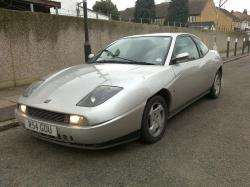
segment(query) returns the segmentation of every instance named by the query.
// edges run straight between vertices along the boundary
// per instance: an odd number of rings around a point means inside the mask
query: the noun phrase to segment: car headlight
[[[21,112],[25,114],[27,110],[27,106],[22,104],[18,105],[18,107]]]
[[[70,125],[75,126],[86,126],[88,124],[87,119],[82,116],[74,115],[70,115]]]
[[[100,86],[95,89],[78,103],[77,106],[86,107],[95,107],[102,104],[106,101],[111,98],[123,89],[124,88],[119,87],[109,86]]]
[[[44,81],[38,81],[36,82],[35,82],[28,87],[23,93],[22,95],[25,97],[29,97],[33,92],[33,91],[41,85]]]

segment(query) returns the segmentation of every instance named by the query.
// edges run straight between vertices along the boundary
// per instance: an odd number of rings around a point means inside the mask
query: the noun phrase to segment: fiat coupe
[[[157,142],[163,137],[169,119],[189,105],[204,96],[208,96],[214,99],[219,97],[221,90],[222,71],[223,67],[219,52],[210,49],[196,36],[186,33],[161,33],[124,37],[114,42],[95,55],[91,54],[89,63],[74,66],[60,71],[39,80],[26,89],[18,101],[17,107],[15,111],[16,117],[22,126],[37,138],[63,145],[88,149],[103,149],[139,139],[144,142],[150,144]]]

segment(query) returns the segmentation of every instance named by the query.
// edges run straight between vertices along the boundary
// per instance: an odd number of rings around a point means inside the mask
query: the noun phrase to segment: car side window
[[[176,40],[176,42],[173,54],[173,58],[177,57],[175,56],[182,53],[188,53],[189,55],[189,60],[193,60],[198,59],[200,58],[199,53],[197,49],[196,45],[192,39],[188,36],[178,36]]]
[[[209,49],[208,48],[201,40],[195,37],[193,37],[194,41],[195,41],[199,48],[201,53],[202,53],[202,56],[204,56],[208,53]]]

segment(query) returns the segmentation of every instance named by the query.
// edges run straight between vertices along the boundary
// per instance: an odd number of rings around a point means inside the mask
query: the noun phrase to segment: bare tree
[[[214,39],[214,49],[218,50],[217,49],[217,32],[219,25],[219,15],[218,11],[220,11],[220,8],[228,2],[228,0],[220,0],[219,2],[219,6],[217,10],[216,8],[216,27]]]
[[[228,2],[228,0],[220,0],[219,4],[219,8],[220,8]]]

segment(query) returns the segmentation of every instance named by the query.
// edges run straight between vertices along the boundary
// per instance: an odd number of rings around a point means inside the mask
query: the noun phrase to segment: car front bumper
[[[16,109],[15,114],[16,118],[20,124],[25,127],[25,120],[31,120],[47,124],[56,127],[58,135],[57,137],[50,136],[29,130],[28,131],[34,136],[41,139],[58,144],[73,147],[83,148],[88,149],[101,149],[111,147],[123,143],[137,139],[139,136],[139,131],[141,127],[141,121],[143,113],[144,108],[144,104],[120,116],[98,125],[92,126],[79,127],[75,127],[68,125],[63,125],[42,120],[30,117]]]

